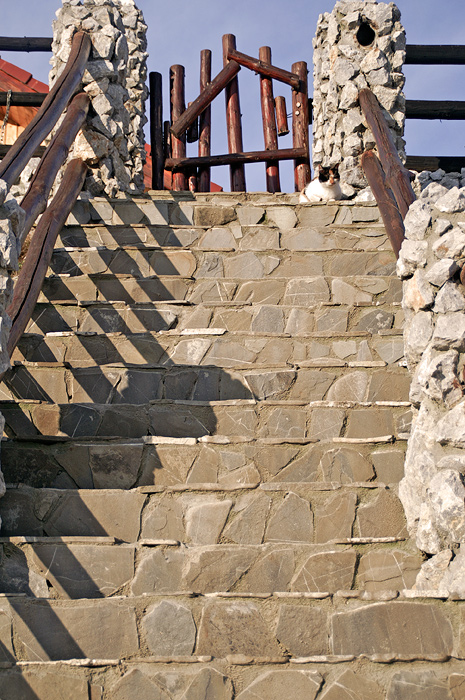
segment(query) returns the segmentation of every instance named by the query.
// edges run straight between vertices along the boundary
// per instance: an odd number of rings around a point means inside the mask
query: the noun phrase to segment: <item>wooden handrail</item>
[[[172,125],[170,131],[176,138],[180,138],[199,115],[203,112],[228,84],[232,81],[239,71],[240,67],[237,62],[231,60],[220,72],[192,103]]]
[[[381,164],[374,151],[371,150],[364,153],[361,158],[361,164],[379,208],[387,234],[397,258],[404,238],[405,232],[403,221],[392,192],[386,187],[385,176]]]
[[[288,149],[280,149],[275,151],[269,150],[226,154],[203,157],[179,158],[168,158],[165,162],[165,169],[176,171],[203,166],[232,165],[259,162],[288,160],[308,158],[308,151],[304,148],[292,148]]]
[[[26,212],[25,224],[21,236],[21,246],[38,215],[45,211],[47,204],[47,199],[59,170],[67,158],[70,148],[80,129],[86,120],[91,102],[90,97],[85,93],[79,93],[72,100],[61,125],[48,147],[31,181],[29,188],[21,202],[21,206]]]
[[[0,92],[0,106],[4,106],[10,103],[10,106],[21,107],[40,107],[49,93],[43,93],[33,92],[29,93],[21,92],[12,92],[9,97],[7,92]]]
[[[371,130],[375,140],[385,175],[386,183],[393,193],[397,202],[401,216],[405,218],[409,207],[416,198],[411,185],[409,173],[403,165],[400,159],[390,131],[376,96],[366,87],[359,92],[359,102],[369,127]]]
[[[11,186],[17,179],[36,149],[51,131],[60,117],[66,106],[80,84],[92,46],[90,36],[86,33],[81,31],[74,35],[70,56],[65,68],[58,78],[35,117],[21,134],[0,165],[0,179],[4,180]]]
[[[406,55],[405,64],[428,65],[465,65],[465,46],[461,45],[417,45],[407,44],[406,49]]]
[[[290,86],[299,91],[301,88],[301,82],[299,76],[295,73],[273,66],[270,62],[254,58],[231,48],[228,52],[228,59],[233,60],[241,65],[250,69],[259,74],[269,78],[275,79]]]
[[[36,37],[32,38],[24,37],[0,37],[0,51],[11,51],[15,52],[19,51],[26,52],[50,52],[51,50],[53,39],[46,37]]]
[[[87,165],[80,159],[73,159],[68,165],[57,193],[38,224],[14,288],[13,300],[6,310],[12,321],[12,326],[8,340],[7,349],[10,357],[26,327],[38,298],[52,254],[56,239],[75,203],[84,183],[87,171]]]

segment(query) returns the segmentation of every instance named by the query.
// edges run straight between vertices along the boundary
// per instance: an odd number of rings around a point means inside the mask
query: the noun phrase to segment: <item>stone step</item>
[[[223,327],[207,328],[126,334],[122,331],[103,335],[94,331],[59,331],[46,334],[24,334],[12,359],[14,363],[66,363],[75,367],[116,364],[148,367],[175,366],[185,368],[199,366],[223,369],[251,369],[303,367],[335,368],[340,367],[378,367],[404,365],[404,344],[398,328],[371,334],[367,331],[316,331],[296,336],[278,332],[227,330]],[[358,325],[375,323],[392,322],[393,314],[380,309],[362,317]],[[82,327],[92,328],[112,323],[115,317],[98,310]],[[151,312],[137,314],[141,324],[147,319],[151,322]],[[241,311],[233,311],[232,315],[236,314],[240,319]]]
[[[358,546],[290,543],[190,545],[150,538],[131,544],[117,543],[109,538],[79,538],[2,537],[0,541],[0,550],[5,552],[0,573],[0,588],[5,595],[23,594],[35,598],[72,599],[153,595],[184,593],[204,594],[217,592],[244,593],[259,595],[281,592],[296,593],[335,593],[339,590],[352,590],[381,594],[388,582],[392,591],[412,588],[422,562],[421,554],[412,547],[406,548],[403,542]]]
[[[377,665],[388,662],[449,661],[451,657],[463,659],[463,601],[444,601],[439,608],[436,598],[412,599],[408,590],[397,599],[389,600],[354,598],[352,592],[330,595],[318,594],[316,599],[283,594],[251,598],[233,594],[194,596],[183,594],[172,596],[141,596],[130,599],[117,597],[100,600],[59,600],[13,597],[0,601],[0,614],[2,621],[2,653],[6,661],[38,661],[76,659],[108,660],[100,666],[110,666],[127,659],[163,663],[209,662],[213,656],[216,662],[245,665],[255,662],[254,672],[264,676],[262,664],[284,671],[278,664],[291,661],[294,674],[302,673],[300,664],[349,662],[364,656]],[[308,691],[302,698],[314,698],[319,685],[309,685],[314,674],[306,674]],[[254,687],[245,697],[273,697],[265,688]],[[124,690],[110,697],[132,697],[130,685]],[[173,671],[170,667],[169,688],[173,682]],[[284,692],[284,683],[277,688]],[[293,677],[286,676],[287,685]]]
[[[349,332],[360,335],[396,334],[401,339],[404,314],[398,303],[391,305],[378,305],[374,308],[361,303],[352,305],[323,303],[311,309],[299,308],[290,305],[254,304],[247,302],[209,302],[193,306],[186,302],[174,303],[164,302],[129,304],[122,302],[95,302],[88,304],[65,304],[41,303],[36,306],[26,332],[40,334],[79,331],[83,333],[122,333],[129,334],[172,330],[183,335],[196,334],[207,328],[214,331],[231,331],[235,333],[249,332],[254,333],[317,337],[330,335],[339,336]]]
[[[17,665],[6,661],[0,668],[0,684],[9,700],[62,700],[65,696],[78,700],[102,700],[104,693],[106,698],[159,698],[163,700],[253,700],[259,699],[277,700],[286,696],[292,687],[292,700],[314,700],[324,685],[325,693],[321,697],[328,700],[357,697],[362,690],[369,699],[422,697],[437,700],[460,700],[461,687],[464,683],[462,650],[459,657],[435,665],[434,672],[426,670],[416,662],[417,654],[379,654],[356,658],[356,672],[348,666],[355,658],[351,655],[317,655],[286,660],[270,658],[259,665],[253,665],[253,658],[242,655],[230,655],[224,660],[202,656],[153,658],[144,661],[83,659],[68,661],[22,663]],[[438,655],[420,655],[431,663],[439,660]],[[167,694],[173,687],[179,692]]]
[[[201,249],[188,249],[175,250],[164,248],[152,249],[91,247],[87,248],[55,248],[47,275],[69,275],[73,277],[98,274],[115,275],[130,275],[138,279],[156,276],[169,276],[192,277],[199,279],[221,278],[239,280],[273,279],[277,280],[325,276],[329,277],[394,276],[396,261],[394,252],[339,252],[331,254],[326,253],[292,252],[281,250],[270,242],[267,252],[243,249],[243,252],[205,252]]]
[[[40,401],[0,402],[0,409],[5,419],[7,436],[31,437],[37,435],[81,437],[116,437],[127,438],[154,435],[176,437],[199,437],[207,435],[253,438],[276,438],[282,440],[321,440],[344,437],[359,440],[390,439],[405,439],[410,429],[411,411],[408,402],[392,402],[366,403],[317,401],[309,403],[305,400],[293,401],[267,400],[259,402],[252,400],[240,400],[213,402],[157,400],[150,405],[84,403],[56,404]]]
[[[405,368],[377,368],[375,362],[357,362],[357,367],[347,367],[347,363],[340,361],[341,367],[310,368],[286,365],[264,369],[237,369],[230,371],[211,364],[201,368],[195,365],[181,367],[171,364],[156,368],[147,368],[104,365],[84,367],[72,367],[63,363],[29,363],[17,364],[8,372],[0,386],[0,400],[38,400],[59,403],[94,402],[100,404],[146,404],[161,400],[178,400],[225,401],[243,399],[255,399],[259,401],[270,399],[306,401],[409,401],[410,376]]]
[[[260,545],[264,543],[280,544],[289,551],[298,545],[352,545],[356,548],[404,541],[407,535],[404,513],[395,488],[366,482],[342,485],[303,483],[264,484],[250,488],[241,483],[229,488],[218,483],[209,492],[194,483],[181,488],[148,486],[130,490],[113,489],[109,486],[99,489],[38,489],[24,486],[9,487],[0,502],[3,536],[70,537],[113,537],[128,543],[144,540],[159,542],[161,546],[184,544],[189,545]]]
[[[403,476],[405,441],[392,443],[390,439],[366,441],[349,438],[337,438],[315,443],[310,440],[288,441],[276,439],[213,438],[166,438],[148,437],[130,440],[109,439],[79,440],[68,438],[42,438],[4,439],[1,448],[3,472],[8,483],[21,483],[37,487],[75,488],[88,489],[97,488],[130,489],[137,486],[156,486],[163,492],[196,490],[217,491],[238,488],[251,489],[266,484],[271,491],[297,487],[298,482],[313,490],[336,491],[342,487],[364,482],[365,487],[398,483]]]
[[[399,278],[387,276],[331,277],[311,276],[292,279],[281,278],[256,279],[218,278],[195,279],[176,276],[166,276],[138,279],[132,276],[107,274],[92,274],[76,277],[61,275],[46,278],[38,299],[39,303],[113,302],[118,301],[130,304],[157,301],[187,301],[192,304],[231,301],[270,305],[279,305],[310,308],[317,307],[322,303],[342,304],[350,307],[356,304],[374,305],[401,303],[402,283]]]
[[[136,224],[130,225],[91,224],[83,225],[68,225],[63,228],[57,240],[57,248],[131,248],[165,248],[174,249],[191,247],[199,250],[216,252],[240,250],[266,250],[271,242],[275,243],[275,249],[313,252],[318,253],[335,251],[344,252],[358,251],[362,253],[374,251],[392,254],[392,247],[381,223],[335,224],[321,221],[295,227],[281,226],[269,222],[265,225],[242,225],[236,221],[228,225],[219,226],[165,225]]]

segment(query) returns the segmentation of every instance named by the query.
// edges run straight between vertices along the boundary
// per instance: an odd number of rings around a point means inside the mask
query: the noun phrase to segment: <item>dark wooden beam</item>
[[[13,146],[11,145],[0,145],[0,159],[2,159],[6,156]],[[46,148],[45,146],[39,146],[33,153],[31,157],[37,157],[41,158],[45,152]]]
[[[364,153],[361,158],[361,164],[378,205],[383,221],[385,229],[397,258],[398,258],[400,249],[405,236],[405,231],[402,217],[397,206],[396,202],[391,190],[387,187],[384,173],[379,160],[374,152],[370,150]]]
[[[297,90],[301,90],[301,85],[299,76],[292,72],[278,68],[272,65],[270,61],[266,61],[262,59],[256,59],[231,48],[228,52],[228,59],[233,60],[241,65],[250,69],[259,74],[269,78],[274,79],[289,85]]]
[[[380,160],[385,174],[386,184],[393,191],[402,218],[405,218],[409,207],[416,198],[411,185],[409,173],[403,165],[400,159],[389,128],[377,99],[370,89],[365,88],[359,91],[359,102],[377,146]]]
[[[74,34],[70,56],[67,63],[36,115],[21,134],[0,164],[0,178],[12,186],[37,148],[52,130],[72,97],[80,85],[86,66],[92,45],[90,37],[87,33],[80,31]]]
[[[12,326],[8,340],[7,348],[10,358],[19,340],[26,328],[36,303],[50,262],[56,239],[75,203],[84,183],[87,171],[87,165],[80,159],[73,159],[68,165],[57,193],[38,224],[14,288],[13,300],[6,310],[12,321]]]
[[[230,62],[219,73],[206,87],[200,94],[175,122],[171,127],[171,132],[175,137],[180,138],[181,136],[205,109],[210,105],[213,100],[235,77],[240,70],[240,66],[235,62]]]
[[[20,107],[40,107],[43,103],[48,94],[49,93],[35,93],[13,92],[11,94],[10,100],[8,100],[8,92],[0,92],[0,106],[5,106],[9,102],[11,106]]]
[[[461,120],[465,119],[465,101],[442,101],[420,100],[406,100],[406,117],[414,119],[427,119],[431,120],[435,119],[448,120]]]
[[[152,190],[162,190],[164,187],[163,173],[164,165],[163,140],[162,87],[162,75],[157,72],[149,72],[150,99],[150,135],[151,141],[152,177]]]
[[[299,159],[308,157],[308,152],[305,148],[291,149],[269,150],[228,154],[216,155],[205,157],[179,158],[170,158],[165,161],[165,169],[174,171],[179,170],[184,170],[193,167],[243,164],[260,162]]]
[[[465,156],[407,156],[406,166],[408,169],[420,172],[424,170],[434,171],[440,169],[442,169],[447,172],[460,172],[461,168],[465,168]]]
[[[465,45],[417,45],[407,44],[406,49],[406,55],[405,64],[428,65],[442,64],[451,65],[465,65]]]
[[[32,179],[27,192],[21,202],[21,206],[26,212],[25,224],[21,236],[21,244],[22,246],[29,231],[37,218],[46,209],[48,197],[59,169],[66,160],[71,146],[79,130],[86,120],[91,102],[90,97],[85,93],[79,93],[72,101],[61,125],[48,147]]]
[[[0,37],[0,51],[11,51],[15,52],[19,51],[26,52],[51,52],[52,42],[52,38],[38,37]]]

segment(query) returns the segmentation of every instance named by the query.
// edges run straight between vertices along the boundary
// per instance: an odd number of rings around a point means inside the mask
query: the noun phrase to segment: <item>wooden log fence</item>
[[[211,107],[209,104],[199,116],[199,134],[198,157],[209,157],[211,154]],[[211,62],[212,54],[210,50],[202,50],[200,57],[200,94],[206,91],[211,81]],[[198,171],[198,186],[200,192],[209,192],[211,185],[211,174],[209,166],[199,166]]]
[[[0,164],[0,178],[12,186],[36,150],[53,128],[80,84],[90,52],[92,45],[90,37],[87,33],[81,31],[74,34],[70,56],[65,68],[56,81],[52,89],[48,94],[37,114],[21,134]]]
[[[168,158],[165,162],[165,169],[175,172],[191,167],[213,166],[254,163],[272,161],[304,159],[307,152],[306,148],[290,149],[280,149],[276,151],[259,151],[231,154],[215,155],[206,157],[177,159],[173,158]]]
[[[272,79],[262,73],[260,76],[260,91],[262,118],[263,126],[265,149],[273,151],[278,150],[278,139],[276,118],[275,103],[273,94]],[[272,193],[281,191],[279,169],[279,161],[266,160],[266,181],[267,191]],[[259,54],[260,62],[267,64],[271,64],[271,47],[264,46],[259,48]]]
[[[184,67],[180,65],[173,65],[170,69],[171,118],[171,122],[174,124],[185,110],[185,102]],[[186,137],[184,132],[178,137],[171,133],[171,151],[173,158],[185,159],[186,153]],[[181,191],[187,189],[187,179],[184,172],[178,172],[173,175],[173,191]]]
[[[229,154],[243,153],[242,126],[239,93],[239,87],[237,75],[225,86],[226,120],[228,144]],[[230,176],[231,192],[246,191],[245,169],[243,164],[230,164]],[[222,39],[223,47],[223,58],[224,66],[226,66],[230,60],[228,56],[229,51],[236,49],[236,40],[234,35],[230,34],[225,34]]]
[[[302,158],[296,159],[294,163],[294,169],[295,191],[301,191],[311,179],[311,175],[309,157],[309,141],[308,128],[309,122],[308,99],[307,76],[307,63],[302,61],[293,64],[292,69],[299,76],[301,83],[301,87],[298,91],[292,90],[292,110],[293,118],[292,123],[293,145],[295,149],[304,148],[308,156]]]
[[[163,174],[164,168],[163,135],[163,112],[162,89],[162,75],[156,71],[149,74],[149,82],[150,94],[154,97],[150,101],[150,124],[151,146],[152,172],[152,188],[158,190],[162,190],[164,185]]]
[[[271,64],[271,50],[268,58],[260,57],[258,60],[234,49],[230,49],[227,55],[228,59],[236,61],[237,63],[250,69],[264,77],[277,80],[289,85],[299,91],[302,87],[299,76],[294,73],[276,67]]]

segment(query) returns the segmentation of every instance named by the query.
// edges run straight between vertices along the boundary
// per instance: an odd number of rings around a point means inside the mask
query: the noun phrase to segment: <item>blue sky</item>
[[[292,62],[306,60],[311,70],[312,56],[312,42],[319,13],[333,9],[335,0],[295,0],[287,3],[282,0],[235,0],[234,4],[221,0],[176,0],[170,3],[153,0],[137,0],[148,24],[149,70],[162,72],[165,89],[165,118],[168,118],[167,89],[170,64],[179,63],[186,67],[186,97],[189,101],[198,96],[200,50],[207,48],[212,50],[213,76],[222,68],[221,36],[225,33],[236,34],[238,50],[258,57],[258,47],[265,45],[271,46],[273,64],[290,70]],[[408,43],[465,44],[465,6],[462,0],[398,0]],[[465,155],[465,126],[460,122],[416,121],[408,120],[406,131],[407,153],[411,155]],[[465,99],[465,67],[406,66],[406,96],[410,99]],[[61,0],[17,0],[8,3],[2,0],[2,33],[9,36],[50,36],[52,21]],[[259,150],[264,148],[259,99],[258,77],[246,69],[242,69],[239,76],[245,150]],[[32,72],[36,78],[48,82],[48,54],[4,53],[2,57]],[[224,99],[221,95],[215,100],[213,114],[212,153],[222,153],[227,151],[224,112]],[[264,190],[264,165],[257,164],[246,168],[248,190]],[[292,189],[291,165],[282,164],[282,187],[288,191]],[[229,179],[226,168],[218,168],[213,171],[213,179],[229,189]],[[290,88],[275,83],[275,94],[285,94],[290,109]],[[291,147],[290,136],[280,139],[280,147]],[[196,155],[197,144],[192,144],[188,154]]]

